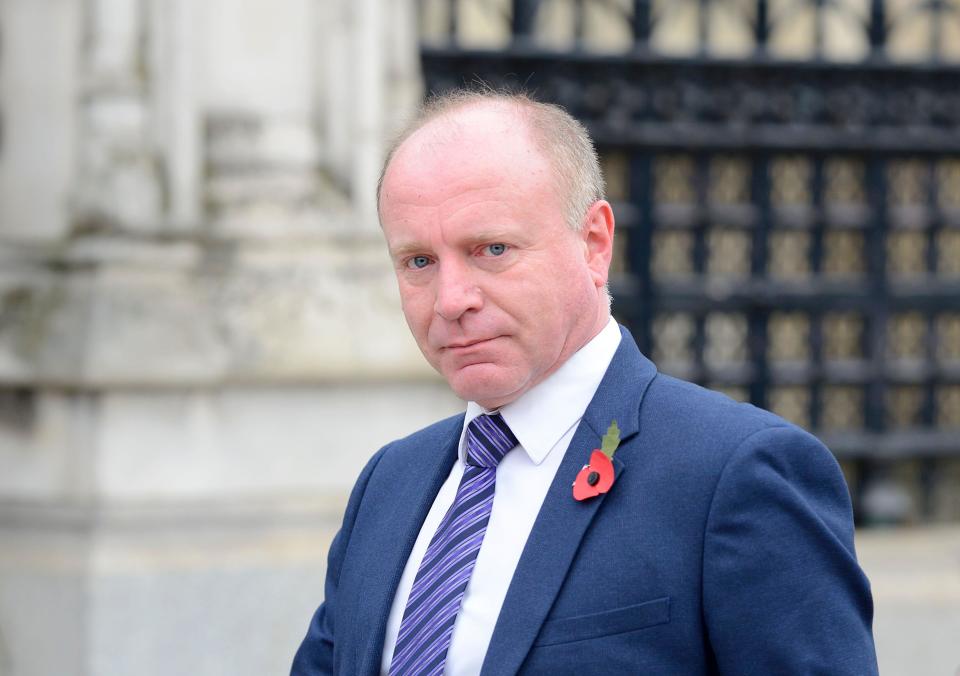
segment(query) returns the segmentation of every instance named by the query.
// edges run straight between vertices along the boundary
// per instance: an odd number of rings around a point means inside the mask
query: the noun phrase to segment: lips
[[[477,346],[494,340],[496,337],[492,338],[487,338],[448,344],[442,349],[464,349]]]

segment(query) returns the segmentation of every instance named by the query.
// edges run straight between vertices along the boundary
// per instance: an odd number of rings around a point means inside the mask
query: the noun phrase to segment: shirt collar
[[[499,411],[533,464],[540,465],[564,434],[580,421],[596,391],[619,345],[621,335],[616,322],[611,317],[603,329],[547,378],[514,401],[502,407]],[[467,405],[459,449],[461,462],[465,457],[465,435],[468,423],[479,415],[492,412],[471,401]]]

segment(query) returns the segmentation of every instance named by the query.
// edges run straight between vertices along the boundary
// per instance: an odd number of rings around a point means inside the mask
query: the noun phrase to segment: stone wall
[[[385,139],[419,99],[413,3],[376,0],[1,0],[0,5],[0,506],[0,675],[284,674],[321,594],[325,551],[340,518],[345,495],[366,459],[383,443],[461,407],[425,365],[402,320],[393,277],[376,224],[373,196]]]

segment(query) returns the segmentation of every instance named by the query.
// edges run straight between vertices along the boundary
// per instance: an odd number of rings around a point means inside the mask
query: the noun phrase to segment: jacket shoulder
[[[700,459],[711,458],[722,464],[746,441],[764,430],[775,432],[780,436],[792,437],[803,446],[824,446],[815,437],[796,425],[770,412],[747,403],[737,402],[726,395],[673,377],[658,373],[648,389],[641,404],[641,430],[674,448],[682,448],[695,453]]]
[[[464,414],[460,413],[436,422],[389,443],[382,450],[388,457],[394,455],[403,455],[428,446],[435,454],[436,445],[447,442],[455,435],[459,435],[464,421]]]

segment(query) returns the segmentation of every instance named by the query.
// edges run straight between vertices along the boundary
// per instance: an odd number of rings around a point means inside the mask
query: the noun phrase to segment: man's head
[[[548,376],[603,328],[610,313],[606,287],[614,224],[611,206],[602,199],[602,181],[591,144],[583,128],[559,108],[535,103],[526,98],[497,94],[460,94],[427,108],[388,157],[379,192],[380,218],[395,267],[405,316],[422,352],[458,395],[492,410],[512,401]]]

